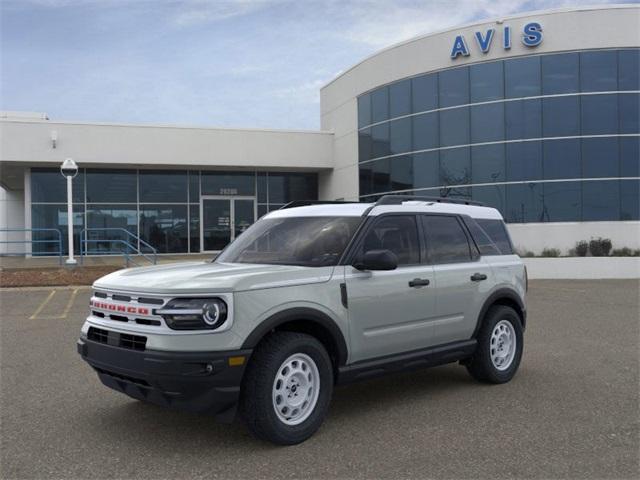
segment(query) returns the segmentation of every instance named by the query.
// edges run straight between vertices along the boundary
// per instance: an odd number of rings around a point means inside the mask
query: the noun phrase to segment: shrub
[[[598,237],[599,238],[592,239],[589,243],[589,249],[592,255],[596,257],[608,256],[612,248],[612,243],[610,239]]]
[[[588,242],[583,240],[576,243],[574,250],[576,255],[581,257],[585,257],[587,254],[589,250],[589,246]]]
[[[535,255],[532,251],[519,249],[516,249],[516,253],[521,257],[526,258],[524,257],[529,258],[534,257]]]
[[[541,253],[540,257],[559,257],[561,253],[562,252],[558,249],[554,248],[544,248]]]
[[[639,249],[633,250],[627,247],[624,247],[619,249],[615,249],[611,251],[612,256],[623,257],[629,257],[640,256],[640,251]]]

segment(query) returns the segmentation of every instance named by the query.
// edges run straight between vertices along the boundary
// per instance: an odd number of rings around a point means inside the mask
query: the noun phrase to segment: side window
[[[396,215],[378,218],[372,228],[367,232],[360,250],[360,254],[373,250],[384,249],[392,251],[398,258],[398,265],[405,265],[418,264],[420,260],[420,246],[415,217],[411,215]]]
[[[501,251],[478,224],[475,220],[469,217],[463,217],[463,220],[467,227],[481,255],[501,255]]]
[[[490,219],[475,219],[478,224],[484,231],[498,248],[503,255],[508,255],[513,254],[513,248],[510,239],[503,221]]]
[[[428,215],[422,216],[422,220],[425,233],[429,261],[433,264],[458,263],[471,261],[472,257],[469,242],[461,224],[455,216],[443,216]]]

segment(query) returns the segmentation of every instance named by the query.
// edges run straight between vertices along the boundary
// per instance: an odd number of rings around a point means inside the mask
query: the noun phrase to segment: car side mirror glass
[[[389,250],[383,249],[371,250],[364,253],[361,258],[354,263],[353,267],[359,270],[393,270],[397,268],[398,264],[398,259],[396,255]]]

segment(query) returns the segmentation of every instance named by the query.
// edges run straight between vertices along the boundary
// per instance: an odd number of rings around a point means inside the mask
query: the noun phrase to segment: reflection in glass
[[[200,252],[200,208],[199,204],[189,204],[189,234],[190,252],[193,253]]]
[[[580,135],[580,112],[579,97],[575,96],[567,97],[552,97],[543,99],[543,137],[574,136]]]
[[[470,66],[470,99],[471,103],[495,100],[504,98],[504,81],[503,62],[499,61],[497,62],[484,63]]]
[[[189,171],[189,201],[193,203],[195,202],[199,202],[200,198],[200,171]]]
[[[617,79],[618,75],[617,70],[617,51],[590,51],[580,53],[581,90],[584,92],[601,91],[617,91]]]
[[[369,94],[364,94],[358,98],[358,127],[363,127],[372,123],[371,120],[371,102]]]
[[[624,137],[619,139],[620,157],[620,177],[640,177],[640,137]]]
[[[496,144],[498,145],[475,146],[471,148],[471,156],[472,162],[471,167],[472,175],[472,179],[471,183],[475,184],[482,183],[493,183],[505,181],[506,177],[505,152],[505,144]]]
[[[469,107],[440,111],[440,147],[469,144],[470,135],[469,128]]]
[[[234,200],[234,240],[254,223],[255,219],[254,204],[254,200],[237,199],[239,200]]]
[[[58,238],[62,240],[62,255],[68,255],[68,249],[67,232],[68,227],[67,204],[32,204],[31,208],[32,224],[33,229],[43,228],[50,229],[58,229],[60,232],[60,236],[55,232],[33,232],[31,237],[33,241],[32,246],[32,253],[35,255],[57,254],[59,250]],[[74,243],[77,254],[80,238],[80,233],[84,226],[84,210],[83,205],[73,204],[73,221]],[[25,248],[20,244],[15,244],[8,247],[8,252],[17,252],[19,248]]]
[[[640,133],[640,95],[636,94],[618,94],[619,102],[620,122],[619,133],[624,134],[636,134]]]
[[[411,79],[412,93],[412,112],[415,113],[438,109],[438,74],[429,74]]]
[[[620,181],[616,180],[610,181],[588,181],[582,182],[583,196],[583,208],[582,221],[611,221],[620,219],[620,194],[619,187]]]
[[[190,224],[187,218],[187,205],[142,205],[140,211],[140,237],[157,249],[159,253],[184,253],[188,251],[189,231]]]
[[[493,104],[476,105],[471,107],[471,143],[479,143],[504,140],[505,131],[504,112],[504,103],[495,103]]]
[[[540,81],[540,57],[527,57],[523,58],[506,60],[504,65],[505,73],[505,94],[506,98],[513,98],[535,96],[540,95],[541,90]]]
[[[498,209],[504,216],[505,208],[505,185],[487,185],[485,186],[476,186],[472,187],[472,199],[482,203],[487,206]]]
[[[368,160],[372,158],[372,147],[371,128],[367,128],[358,132],[358,140],[359,160],[360,162]]]
[[[618,139],[615,137],[608,137],[604,138],[582,138],[582,163],[583,161],[582,174],[583,178],[619,177],[619,164]]]
[[[618,89],[623,91],[630,90],[640,90],[640,49],[634,49],[632,50],[620,50],[618,53],[618,69]]]
[[[439,161],[439,154],[438,150],[433,152],[429,152],[419,153],[412,155],[413,160],[414,184],[414,188],[422,188],[438,186],[440,182],[439,174],[440,170]]]
[[[620,220],[640,220],[640,180],[620,180],[620,195],[621,205]]]
[[[411,155],[405,155],[407,156],[394,157],[391,161],[391,189],[395,191],[398,190],[407,190],[413,188],[413,160]]]
[[[434,113],[423,114],[412,117],[413,141],[412,151],[437,148],[439,145],[438,113],[434,112]]]
[[[549,222],[575,221],[580,219],[581,211],[581,182],[576,181],[574,182],[552,182],[543,184],[544,198],[544,202],[543,221]]]
[[[131,252],[138,248],[137,242],[128,232],[135,236],[138,236],[138,212],[135,204],[125,205],[89,205],[87,207],[87,239],[86,252],[94,254],[116,254],[124,251]]]
[[[34,203],[42,202],[55,203],[67,203],[67,190],[66,179],[62,175],[59,169],[43,169],[33,168],[31,171],[31,201]],[[84,174],[83,169],[79,169],[78,175],[72,180],[72,186],[73,202],[84,203]]]
[[[393,154],[404,153],[410,151],[412,147],[411,139],[412,131],[411,118],[404,118],[396,120],[390,122],[390,153]]]
[[[316,200],[318,197],[318,183],[317,174],[291,173],[282,174],[274,173],[268,173],[268,180],[269,203],[285,204],[295,200]]]
[[[383,87],[374,91],[370,94],[371,100],[372,123],[375,123],[389,119],[389,106],[388,87]]]
[[[86,176],[87,202],[106,203],[133,203],[137,202],[137,174],[136,170],[86,169]]]
[[[507,222],[512,223],[522,223],[539,222],[543,221],[543,191],[542,184],[536,183],[520,184],[506,185],[506,201],[507,205],[506,218]]]
[[[586,95],[581,97],[581,115],[582,135],[593,135],[618,133],[618,100],[617,95]]]
[[[578,92],[580,88],[579,81],[579,53],[569,53],[567,54],[545,55],[541,57],[542,79],[542,89],[543,95],[561,94]]]
[[[547,140],[543,142],[544,148],[543,161],[544,179],[564,179],[580,178],[582,169],[581,166],[581,145],[579,139],[562,139],[560,140]]]
[[[201,187],[203,195],[243,195],[252,196],[255,192],[255,175],[253,172],[249,173],[208,171],[203,171],[201,175]]]
[[[440,151],[440,185],[458,185],[471,183],[471,172],[470,151],[468,147]]]
[[[505,136],[507,140],[517,139],[538,138],[542,137],[542,103],[540,99],[533,99],[529,100],[520,100],[507,102],[504,104],[505,110]]]
[[[389,85],[389,92],[390,114],[389,118],[393,118],[406,115],[411,113],[411,85],[410,80],[403,80]]]
[[[506,158],[507,180],[512,181],[536,180],[542,178],[542,146],[540,141],[533,142],[516,142],[506,144]]]
[[[167,171],[152,171],[140,170],[139,174],[140,192],[140,202],[173,202],[182,203],[187,202],[188,183],[187,176],[187,172],[166,170]]]
[[[372,141],[372,158],[376,158],[390,155],[389,134],[389,123],[384,123],[371,127]]]
[[[443,71],[439,73],[439,108],[465,104],[469,104],[469,72],[468,67],[462,67]]]

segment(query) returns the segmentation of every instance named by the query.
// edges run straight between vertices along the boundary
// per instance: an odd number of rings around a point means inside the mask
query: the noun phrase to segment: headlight
[[[171,329],[180,330],[209,329],[216,329],[223,325],[227,318],[227,305],[221,298],[177,298],[170,301],[161,309],[157,309],[155,313],[161,315]]]

